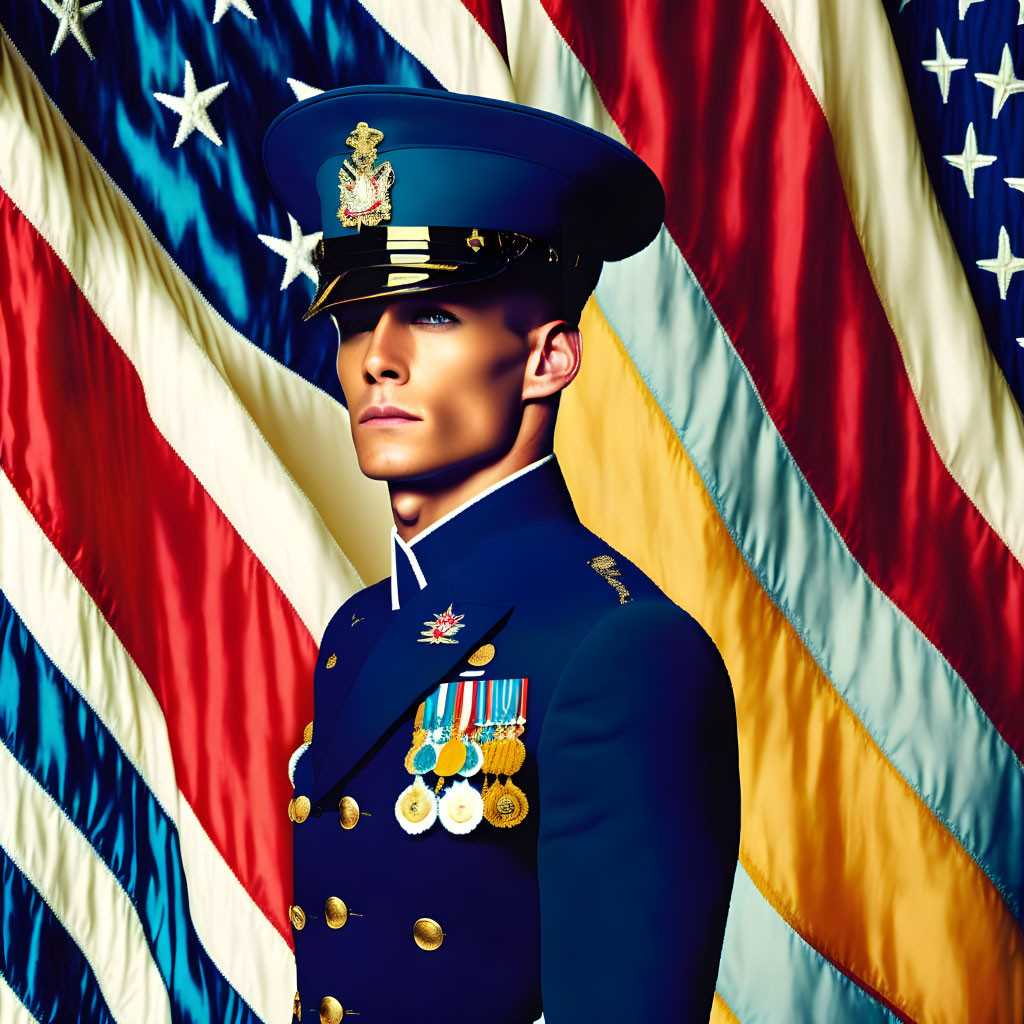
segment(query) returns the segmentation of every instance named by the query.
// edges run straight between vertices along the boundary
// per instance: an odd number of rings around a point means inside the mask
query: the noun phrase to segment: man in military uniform
[[[389,484],[394,517],[391,577],[354,595],[333,617],[323,637],[314,678],[314,721],[292,763],[295,878],[292,920],[298,970],[295,1017],[332,1024],[357,1013],[364,1022],[470,1022],[703,1021],[709,1014],[738,847],[739,802],[734,701],[721,657],[701,627],[623,557],[580,524],[551,450],[559,396],[580,365],[579,313],[605,260],[624,258],[653,240],[661,222],[664,197],[654,174],[624,146],[569,121],[530,108],[431,91],[368,86],[327,93],[288,109],[272,124],[264,146],[268,171],[286,206],[304,224],[320,216],[325,235],[316,252],[320,283],[307,316],[329,313],[339,328],[338,370],[362,471]]]

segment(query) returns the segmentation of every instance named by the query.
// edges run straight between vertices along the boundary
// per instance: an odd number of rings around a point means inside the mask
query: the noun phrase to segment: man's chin
[[[428,481],[445,472],[450,467],[424,463],[414,460],[391,457],[372,456],[366,458],[358,457],[361,472],[369,479],[384,481],[390,483],[411,484]]]
[[[359,456],[357,452],[360,469],[367,478],[386,482],[393,486],[421,487],[427,491],[453,486],[479,469],[482,462],[486,464],[487,458],[473,458],[451,462],[439,463],[435,461],[396,457],[392,455]]]

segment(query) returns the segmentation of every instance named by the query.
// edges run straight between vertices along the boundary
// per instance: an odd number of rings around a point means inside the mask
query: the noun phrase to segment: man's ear
[[[572,382],[579,370],[581,362],[581,335],[579,327],[563,320],[554,320],[531,330],[528,335],[531,350],[524,377],[523,400],[546,398],[559,392]]]

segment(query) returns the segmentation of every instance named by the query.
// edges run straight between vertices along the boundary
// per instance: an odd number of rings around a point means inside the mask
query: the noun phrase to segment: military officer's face
[[[361,471],[370,478],[397,481],[457,479],[506,455],[522,433],[525,406],[533,400],[548,398],[568,381],[538,386],[536,368],[543,368],[543,339],[563,326],[561,321],[543,321],[547,311],[539,300],[498,288],[478,285],[410,295],[388,303],[364,301],[338,310],[335,317],[339,332],[337,370],[351,416],[353,436]]]

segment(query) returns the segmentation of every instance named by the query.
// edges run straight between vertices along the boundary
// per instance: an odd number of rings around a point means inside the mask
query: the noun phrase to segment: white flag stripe
[[[892,33],[881,2],[850,3],[845,0],[761,0],[782,33],[829,122],[849,207],[876,287],[900,347],[910,384],[935,448],[949,472],[1019,562],[1024,559],[1024,420],[988,344],[958,255],[930,183]]]
[[[132,208],[69,129],[4,36],[0,35],[0,185],[68,268],[91,307],[138,372],[155,425],[278,584],[317,641],[333,612],[363,583],[309,501],[260,432],[221,368],[233,349],[236,368],[243,359],[255,370],[268,370],[272,360],[223,322],[160,248]],[[330,458],[347,429],[347,416],[325,396],[328,423],[300,440],[303,448],[334,434],[330,447],[317,453],[321,474],[349,501],[367,490],[353,464],[340,482]],[[273,374],[263,373],[262,388],[252,384],[254,407],[276,405],[284,411],[313,403],[313,387],[279,366]]]
[[[227,981],[265,1021],[275,1021],[290,1004],[295,990],[294,959],[288,945],[249,895],[204,830],[177,785],[171,749],[163,713],[149,685],[85,589],[47,539],[5,474],[0,475],[0,588],[48,657],[77,690],[108,730],[178,830],[183,864],[188,883],[190,909],[197,936]]]
[[[0,1020],[5,1024],[40,1024],[39,1020],[29,1011],[10,987],[4,975],[0,972]]]
[[[410,4],[405,0],[359,0],[386,31],[435,75],[450,90],[475,94],[508,101],[516,101],[516,92],[509,69],[488,34],[460,0],[433,0],[428,4]],[[436,68],[444,68],[444,79],[436,73]]]
[[[72,823],[4,745],[0,746],[0,846],[46,901],[90,964],[101,992],[114,1019],[124,1024],[171,1024],[169,995],[148,947],[142,925],[128,895],[79,830]]]

